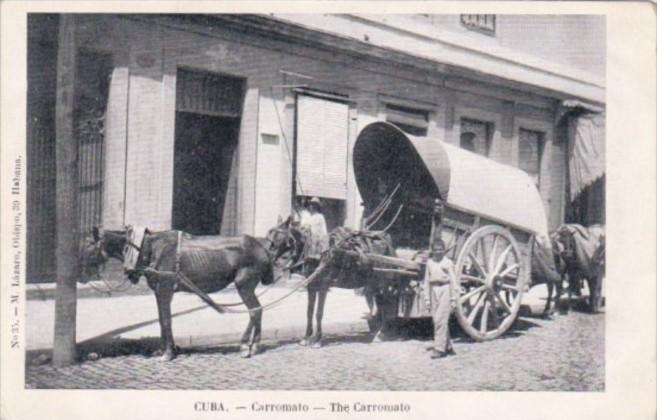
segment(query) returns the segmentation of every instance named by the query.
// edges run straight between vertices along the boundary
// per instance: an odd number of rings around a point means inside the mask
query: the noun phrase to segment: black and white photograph
[[[205,13],[195,11],[75,12],[30,11],[24,14],[25,119],[18,123],[24,136],[24,153],[3,162],[4,211],[13,212],[1,236],[8,249],[23,247],[4,262],[14,268],[8,272],[3,306],[10,332],[7,351],[20,346],[22,393],[41,390],[238,391],[368,391],[386,398],[341,403],[328,397],[311,402],[252,398],[239,403],[215,392],[213,399],[189,400],[188,415],[230,418],[231,413],[276,418],[294,415],[391,415],[406,418],[419,408],[392,391],[524,391],[605,396],[609,388],[609,323],[616,315],[607,301],[618,301],[606,284],[623,280],[608,275],[606,246],[627,242],[607,233],[607,218],[612,210],[606,175],[626,180],[608,165],[607,156],[621,147],[608,141],[609,21],[604,13],[385,13],[372,7],[370,12],[273,12]]]
[[[451,15],[70,15],[29,14],[28,35],[27,190],[27,386],[35,388],[449,390],[604,391],[605,133],[605,20],[603,16]],[[67,137],[75,163],[60,168],[57,136]],[[59,253],[61,227],[68,229],[69,251],[81,249],[79,262]],[[78,330],[73,354],[66,341],[72,329]],[[76,313],[56,300],[78,299]],[[65,204],[59,188],[70,188]]]

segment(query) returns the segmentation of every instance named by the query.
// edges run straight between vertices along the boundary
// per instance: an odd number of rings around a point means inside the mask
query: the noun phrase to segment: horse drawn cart
[[[373,276],[381,279],[377,293],[393,297],[393,316],[403,318],[430,317],[429,310],[424,303],[422,282],[425,260],[421,257],[439,237],[447,245],[447,257],[454,259],[456,274],[452,285],[455,316],[465,333],[473,339],[480,341],[493,339],[505,333],[513,324],[518,314],[523,294],[528,289],[534,238],[539,235],[547,235],[547,223],[541,198],[534,183],[526,173],[433,138],[410,136],[390,123],[376,122],[365,127],[358,136],[354,147],[353,158],[355,178],[364,206],[363,231],[385,230],[390,236],[395,249],[394,256],[367,254],[353,257],[366,258]]]

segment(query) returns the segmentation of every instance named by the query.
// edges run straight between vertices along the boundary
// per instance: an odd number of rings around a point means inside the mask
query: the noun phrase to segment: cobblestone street
[[[136,354],[103,358],[60,369],[48,365],[27,367],[26,386],[30,388],[156,389],[305,390],[420,390],[591,391],[604,391],[604,314],[592,315],[577,311],[549,320],[538,318],[520,318],[513,332],[503,338],[483,343],[470,342],[459,336],[455,339],[456,356],[432,361],[424,349],[430,343],[426,334],[417,334],[407,339],[370,344],[370,337],[363,331],[327,337],[323,349],[308,349],[290,341],[265,343],[264,352],[250,359],[241,359],[236,345],[216,346],[203,349],[187,349],[172,362],[164,363],[157,358]]]

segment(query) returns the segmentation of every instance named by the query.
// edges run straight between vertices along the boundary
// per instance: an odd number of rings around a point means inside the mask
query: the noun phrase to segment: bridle
[[[280,227],[280,225],[269,230],[265,239],[270,243],[267,249],[272,265],[284,270],[291,270],[300,266],[303,264],[303,252],[297,252],[298,245],[299,241],[292,232],[293,228],[288,225],[286,228]],[[278,265],[278,260],[290,249],[294,256],[288,264],[282,266]],[[273,235],[285,234],[285,237],[282,242],[284,245],[278,245],[279,241],[271,238]]]

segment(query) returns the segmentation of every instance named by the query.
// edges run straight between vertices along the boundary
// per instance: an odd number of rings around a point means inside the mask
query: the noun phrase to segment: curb
[[[242,333],[226,333],[222,334],[195,336],[190,336],[186,335],[174,337],[177,345],[182,348],[187,349],[205,348],[222,346],[239,345]],[[299,325],[295,325],[271,330],[263,330],[261,338],[261,343],[266,344],[272,344],[290,341],[295,342],[302,339],[305,333],[305,326]],[[369,334],[369,330],[366,321],[362,320],[359,322],[340,322],[323,325],[324,332],[323,336],[325,338],[337,335],[352,334]]]
[[[78,361],[82,361],[133,355],[149,355],[159,347],[159,337],[123,338],[119,336],[109,339],[85,341],[77,343]],[[225,333],[196,336],[180,335],[174,337],[175,344],[184,352],[200,351],[227,347],[238,352],[242,333]],[[263,330],[261,342],[265,347],[281,344],[296,343],[305,335],[305,325],[295,325],[271,330]],[[339,322],[324,325],[324,340],[328,341],[338,336],[352,335],[365,336],[370,335],[366,320],[360,320],[356,322]],[[50,363],[52,349],[48,348],[34,349],[26,351],[26,366],[36,366]]]

